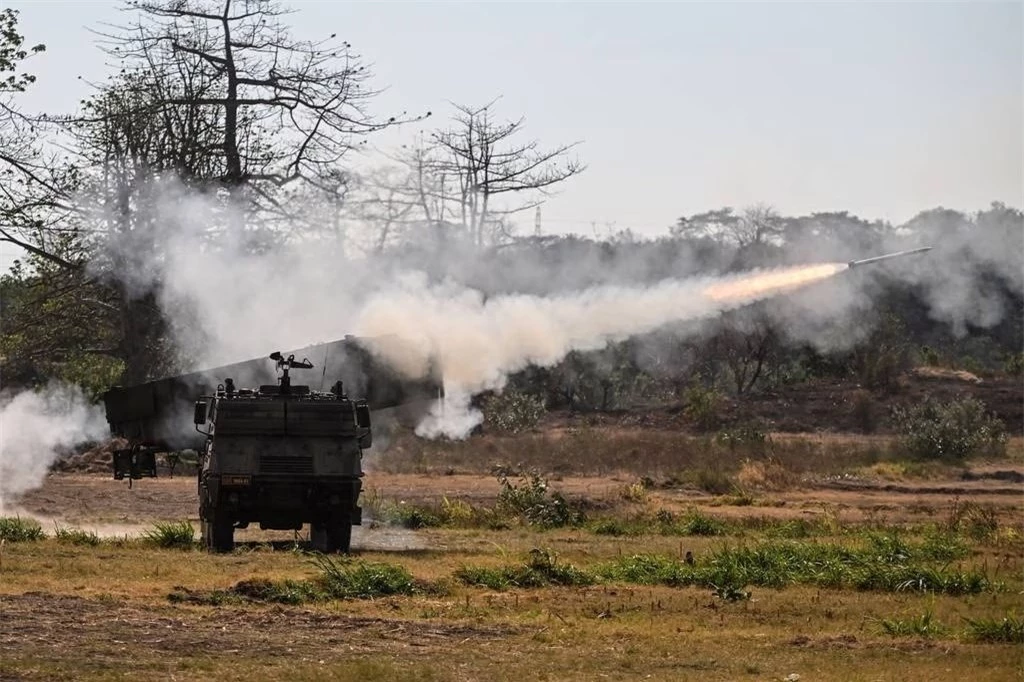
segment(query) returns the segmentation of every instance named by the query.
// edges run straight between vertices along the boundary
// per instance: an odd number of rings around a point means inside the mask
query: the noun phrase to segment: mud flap
[[[156,477],[156,450],[151,448],[135,448],[124,450],[116,450],[113,454],[113,471],[115,480],[122,480],[127,477],[129,481],[146,477]]]

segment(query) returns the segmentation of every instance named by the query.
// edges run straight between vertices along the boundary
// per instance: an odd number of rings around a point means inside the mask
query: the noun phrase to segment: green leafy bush
[[[675,529],[679,534],[690,536],[713,536],[724,535],[726,531],[725,524],[718,520],[700,513],[700,512],[694,509],[687,512],[687,514],[676,524]]]
[[[1024,352],[1018,352],[1008,356],[1004,363],[1004,371],[1011,376],[1019,376],[1024,375]]]
[[[546,528],[561,527],[582,523],[584,519],[582,512],[573,508],[559,492],[549,492],[548,482],[535,471],[522,476],[518,484],[510,482],[506,474],[499,474],[498,479],[501,489],[498,495],[498,509],[505,513],[519,516],[528,524]]]
[[[442,525],[442,519],[431,511],[423,508],[411,505],[399,504],[391,508],[386,515],[387,519],[400,526],[414,530],[431,527],[437,527]]]
[[[699,429],[708,430],[715,428],[720,423],[723,400],[721,393],[712,388],[708,388],[698,383],[694,383],[686,391],[684,397],[684,413]]]
[[[543,398],[514,390],[508,390],[502,393],[492,395],[486,402],[483,409],[485,423],[497,431],[513,434],[524,432],[536,427],[544,415],[546,410]]]
[[[900,435],[901,445],[909,454],[924,459],[962,459],[979,454],[1000,455],[1004,453],[1007,436],[1003,422],[986,412],[984,404],[973,398],[962,398],[943,403],[930,399],[906,409],[896,407],[893,411],[893,420]]]

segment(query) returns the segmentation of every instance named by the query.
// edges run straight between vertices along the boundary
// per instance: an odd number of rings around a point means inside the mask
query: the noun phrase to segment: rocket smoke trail
[[[848,268],[848,263],[824,263],[710,278],[665,281],[650,287],[598,287],[563,296],[502,295],[487,300],[477,291],[451,286],[431,287],[420,279],[407,280],[398,290],[381,294],[369,300],[356,320],[357,335],[397,337],[407,342],[401,352],[383,347],[380,352],[388,362],[407,375],[417,377],[426,374],[432,359],[440,365],[449,404],[417,431],[424,436],[464,437],[482,418],[468,409],[469,397],[484,390],[501,389],[509,375],[530,365],[552,366],[573,350],[596,350],[611,342],[652,331],[669,323],[707,318],[776,294],[788,292],[828,278]]]

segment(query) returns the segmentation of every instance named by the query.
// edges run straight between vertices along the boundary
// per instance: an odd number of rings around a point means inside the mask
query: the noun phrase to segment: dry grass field
[[[353,557],[326,560],[306,550],[302,534],[238,531],[239,547],[230,555],[208,555],[175,534],[196,521],[195,479],[185,475],[138,482],[130,489],[99,474],[54,473],[0,529],[0,680],[260,680],[264,679],[439,680],[1005,680],[1022,678],[1024,547],[1021,440],[1012,440],[1006,458],[961,466],[920,464],[889,458],[886,438],[775,435],[769,451],[717,444],[685,435],[614,428],[519,437],[518,443],[488,437],[448,446],[397,441],[367,476],[363,505],[372,520],[355,533]],[[33,528],[37,519],[43,538],[17,538],[17,530]],[[504,489],[491,468],[506,462]],[[539,480],[524,474],[531,466],[546,474]]]

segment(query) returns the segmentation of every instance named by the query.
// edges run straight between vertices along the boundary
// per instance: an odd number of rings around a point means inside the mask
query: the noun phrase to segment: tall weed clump
[[[187,521],[178,522],[157,522],[153,528],[143,533],[144,540],[161,548],[191,548],[195,543],[195,531],[192,525]]]
[[[35,541],[43,539],[44,534],[39,523],[30,519],[23,519],[19,517],[0,517],[0,540],[8,542],[18,542]]]
[[[583,513],[572,505],[559,492],[550,492],[547,480],[534,470],[521,477],[518,483],[511,482],[506,474],[500,474],[497,479],[501,487],[497,501],[497,508],[500,513],[520,517],[526,524],[546,528],[553,528],[580,524],[585,520]]]
[[[312,561],[320,572],[317,583],[328,597],[339,599],[359,598],[364,599],[395,595],[411,595],[417,590],[414,578],[403,566],[384,563],[359,561],[348,559],[334,559],[325,555],[318,555]]]
[[[968,397],[943,403],[932,399],[905,409],[897,407],[893,411],[893,421],[900,436],[901,447],[910,455],[923,459],[943,459],[960,460],[979,454],[1004,455],[1007,438],[1005,426],[1001,420],[987,413],[984,404],[979,400]]]

